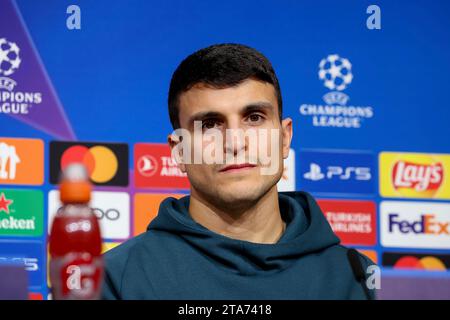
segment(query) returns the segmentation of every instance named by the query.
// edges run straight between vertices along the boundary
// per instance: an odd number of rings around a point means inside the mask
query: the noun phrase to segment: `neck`
[[[230,238],[256,243],[272,244],[277,242],[284,232],[285,224],[281,217],[278,199],[278,192],[275,184],[275,186],[259,199],[241,206],[228,206],[226,205],[218,206],[208,201],[192,188],[191,191],[189,212],[193,220],[214,232]]]

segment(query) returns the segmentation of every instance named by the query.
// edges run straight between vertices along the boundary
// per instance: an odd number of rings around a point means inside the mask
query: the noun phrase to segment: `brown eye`
[[[202,124],[202,128],[205,129],[209,129],[214,128],[217,123],[217,121],[212,119],[208,119],[210,120],[204,120]]]
[[[250,123],[251,122],[257,122],[261,120],[262,118],[262,116],[258,114],[253,114],[249,116]]]

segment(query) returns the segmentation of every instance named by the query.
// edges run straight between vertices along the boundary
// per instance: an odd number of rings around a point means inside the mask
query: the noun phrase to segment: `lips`
[[[256,166],[256,165],[248,163],[244,163],[246,164],[239,164],[227,166],[224,168],[219,171],[221,172],[234,171],[239,170],[252,168]]]

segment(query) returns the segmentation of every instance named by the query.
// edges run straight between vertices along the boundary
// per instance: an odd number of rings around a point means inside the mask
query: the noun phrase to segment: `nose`
[[[225,153],[230,156],[236,157],[243,153],[245,154],[246,146],[245,132],[238,122],[235,123],[230,121],[227,128],[225,135],[224,143]]]

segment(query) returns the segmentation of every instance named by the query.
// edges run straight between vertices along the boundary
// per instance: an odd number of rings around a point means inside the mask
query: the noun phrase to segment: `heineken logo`
[[[42,235],[43,229],[43,195],[41,191],[8,189],[0,189],[0,235],[15,236],[38,236]]]
[[[35,224],[35,219],[34,217],[30,219],[15,219],[15,218],[11,216],[8,218],[0,219],[0,230],[4,229],[7,230],[34,230],[36,229]]]

